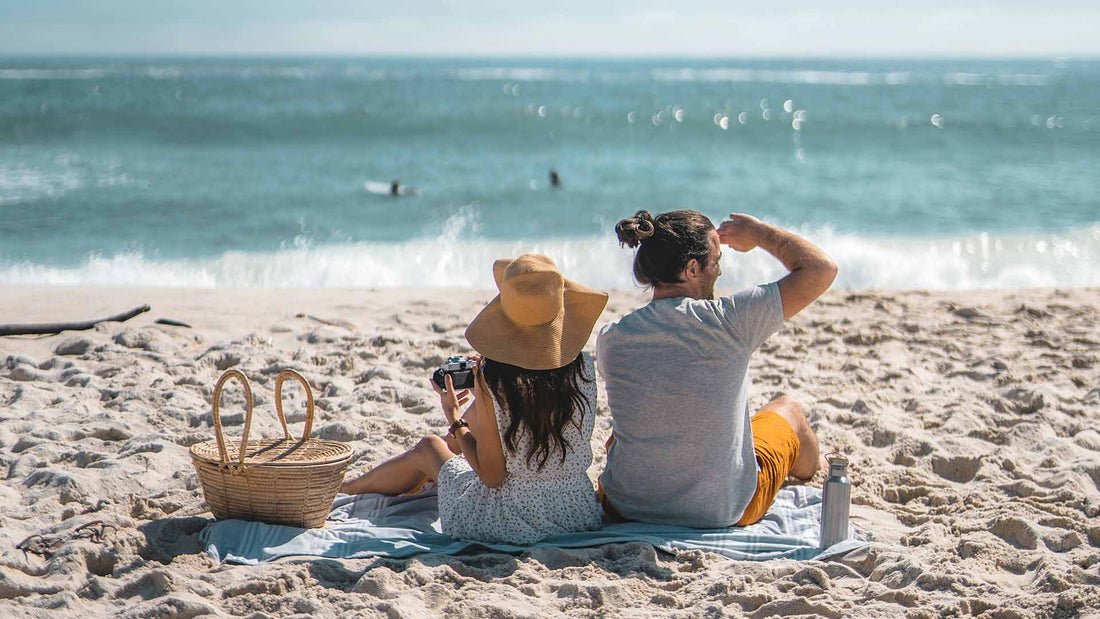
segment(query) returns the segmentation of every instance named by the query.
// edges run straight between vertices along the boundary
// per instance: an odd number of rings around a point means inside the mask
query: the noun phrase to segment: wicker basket
[[[313,397],[307,381],[294,370],[282,370],[275,382],[275,405],[284,434],[283,439],[248,440],[254,400],[246,377],[239,370],[228,370],[218,379],[213,396],[213,419],[216,439],[191,446],[192,460],[201,482],[207,505],[217,519],[241,519],[308,528],[323,527],[353,453],[350,445],[342,442],[310,439],[314,415]],[[244,388],[246,411],[243,433],[240,439],[225,439],[220,418],[219,407],[222,388],[227,381],[236,378]],[[303,437],[299,442],[289,433],[282,406],[282,386],[286,377],[300,381],[305,391],[307,412]],[[229,454],[236,452],[236,461],[231,461]]]

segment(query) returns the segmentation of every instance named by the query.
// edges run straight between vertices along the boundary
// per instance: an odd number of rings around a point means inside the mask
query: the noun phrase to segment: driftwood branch
[[[159,324],[187,328],[191,328],[190,324],[180,321],[172,319],[166,318],[160,318],[155,321],[156,324]]]
[[[351,322],[342,320],[330,320],[303,313],[296,314],[296,318],[305,318],[325,325],[343,328],[353,332],[357,331],[356,327]]]
[[[15,335],[26,335],[55,334],[64,331],[76,331],[92,329],[99,323],[108,321],[123,322],[150,310],[150,305],[144,305],[123,313],[100,319],[81,322],[53,323],[13,325],[0,325],[0,336]]]

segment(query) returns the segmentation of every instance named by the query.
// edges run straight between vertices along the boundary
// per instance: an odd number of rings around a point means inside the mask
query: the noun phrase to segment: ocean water
[[[842,268],[837,286],[848,289],[1069,287],[1100,286],[1100,60],[469,60],[250,58],[200,59],[0,59],[0,284],[256,287],[492,286],[490,263],[496,258],[534,250],[554,256],[567,275],[593,286],[629,289],[631,252],[614,243],[613,223],[639,209],[696,208],[718,221],[732,211],[746,212],[803,234],[829,252]],[[778,277],[784,270],[767,254],[726,252],[722,287],[731,288]],[[389,196],[392,179],[417,190],[415,195]],[[552,167],[562,176],[561,189],[548,186]]]

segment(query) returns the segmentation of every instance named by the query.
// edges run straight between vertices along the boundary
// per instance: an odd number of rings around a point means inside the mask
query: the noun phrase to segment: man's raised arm
[[[750,215],[734,213],[718,227],[719,241],[737,251],[746,252],[759,246],[776,258],[791,272],[778,282],[784,309],[784,318],[789,319],[806,307],[826,291],[836,278],[837,266],[822,250],[806,240],[794,234],[763,222]]]

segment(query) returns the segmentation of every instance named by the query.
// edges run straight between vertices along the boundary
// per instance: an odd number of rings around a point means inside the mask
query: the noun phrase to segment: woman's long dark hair
[[[579,429],[588,404],[581,391],[581,383],[592,383],[596,379],[585,377],[583,355],[579,355],[574,361],[563,367],[550,370],[530,370],[488,359],[483,360],[482,366],[487,385],[500,404],[508,409],[508,426],[502,433],[503,444],[512,453],[517,453],[517,444],[521,430],[526,428],[531,438],[531,445],[524,457],[529,465],[536,460],[541,471],[552,453],[560,449],[563,464],[569,447],[563,436],[564,429],[571,423]]]

